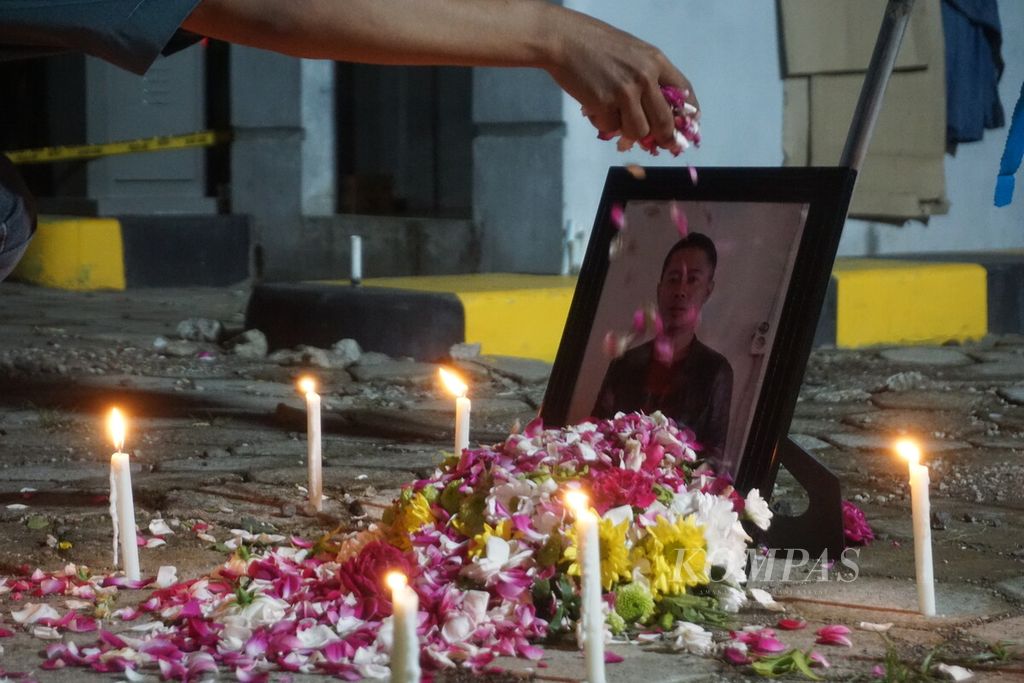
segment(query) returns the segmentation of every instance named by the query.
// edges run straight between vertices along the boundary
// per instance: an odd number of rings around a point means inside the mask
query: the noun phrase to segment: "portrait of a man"
[[[657,337],[631,349],[609,364],[595,403],[592,415],[599,418],[611,417],[618,412],[642,411],[648,414],[658,410],[694,432],[696,439],[703,447],[702,457],[721,458],[728,438],[733,387],[733,370],[727,358],[698,338],[702,310],[714,291],[718,256],[714,242],[706,234],[691,232],[672,246],[665,257],[656,290],[656,303],[662,327]]]

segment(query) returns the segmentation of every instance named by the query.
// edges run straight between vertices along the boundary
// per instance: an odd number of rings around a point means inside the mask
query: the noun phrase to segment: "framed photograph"
[[[703,457],[734,476],[741,491],[758,486],[767,494],[774,480],[779,441],[786,437],[828,283],[856,173],[840,168],[700,168],[610,169],[541,412],[547,425],[563,425],[622,412],[659,410],[693,432]]]

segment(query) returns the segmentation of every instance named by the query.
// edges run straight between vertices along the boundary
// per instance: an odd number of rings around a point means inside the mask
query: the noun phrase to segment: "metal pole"
[[[883,100],[884,93],[895,63],[913,5],[915,0],[889,0],[855,110],[839,165],[859,171],[867,151]]]

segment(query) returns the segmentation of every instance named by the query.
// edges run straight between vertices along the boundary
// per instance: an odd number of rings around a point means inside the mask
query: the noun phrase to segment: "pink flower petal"
[[[624,209],[621,204],[616,203],[612,205],[610,212],[610,219],[614,227],[618,230],[623,230],[626,226],[626,219]]]
[[[290,537],[290,541],[292,545],[298,548],[305,549],[309,549],[313,548],[314,544],[311,540],[302,538],[294,535]]]
[[[848,627],[841,625],[831,625],[819,629],[816,633],[818,636],[816,643],[818,644],[844,646],[845,647],[852,647],[852,642],[847,636],[852,632]]]
[[[777,627],[783,630],[801,630],[807,626],[807,622],[803,619],[789,618],[783,618],[778,620]]]
[[[604,659],[605,663],[611,664],[620,663],[624,661],[624,657],[616,653],[606,650],[604,654]]]
[[[678,233],[681,238],[685,238],[688,234],[688,218],[683,208],[676,202],[672,202],[670,205],[670,216],[677,229]]]
[[[823,668],[830,668],[831,665],[825,656],[820,653],[816,651],[812,651],[807,658],[812,662],[812,666],[815,664],[819,665]]]

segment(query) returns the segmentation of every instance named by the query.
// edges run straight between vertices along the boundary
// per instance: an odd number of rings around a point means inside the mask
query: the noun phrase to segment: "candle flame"
[[[589,510],[589,498],[584,491],[577,489],[571,489],[564,494],[564,502],[573,512],[577,517]]]
[[[905,459],[910,463],[914,465],[919,464],[921,456],[921,450],[918,444],[914,441],[910,439],[900,439],[895,445],[895,450],[897,454]]]
[[[468,391],[468,387],[462,379],[455,373],[444,368],[439,368],[439,375],[447,390],[457,397],[464,397]]]
[[[114,445],[117,452],[121,452],[123,450],[126,434],[126,422],[119,409],[115,407],[111,409],[108,420],[108,430]]]
[[[302,393],[307,394],[314,393],[317,387],[315,378],[305,376],[299,379],[298,386]]]
[[[389,571],[385,577],[385,582],[392,591],[396,591],[407,586],[408,582],[407,577],[402,572],[396,571]]]

